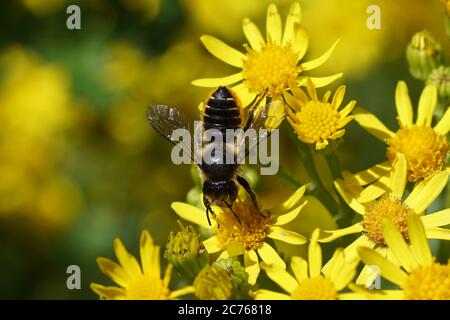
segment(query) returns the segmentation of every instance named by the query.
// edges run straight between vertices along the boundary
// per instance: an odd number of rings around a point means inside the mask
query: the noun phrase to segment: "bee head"
[[[205,197],[212,201],[217,205],[221,206],[225,206],[225,203],[231,204],[236,200],[238,193],[238,189],[235,182],[232,180],[217,181],[205,180],[203,184],[203,192]]]

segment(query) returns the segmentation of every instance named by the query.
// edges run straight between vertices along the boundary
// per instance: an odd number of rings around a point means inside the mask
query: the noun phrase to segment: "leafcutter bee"
[[[190,141],[191,159],[197,164],[202,177],[203,202],[206,209],[207,220],[210,225],[209,214],[215,215],[211,208],[212,204],[222,207],[228,207],[239,222],[239,218],[233,210],[232,206],[238,195],[238,188],[237,183],[241,185],[250,196],[254,205],[258,208],[256,196],[246,179],[238,174],[238,168],[249,154],[259,143],[270,135],[272,129],[265,126],[268,119],[268,105],[263,107],[259,106],[262,96],[256,98],[251,103],[245,125],[243,125],[243,110],[238,99],[231,90],[223,86],[218,88],[205,100],[201,120],[195,129]],[[179,110],[163,105],[153,105],[148,110],[148,119],[153,128],[162,136],[175,145],[186,142],[174,138],[173,132],[178,129],[184,129],[191,133],[189,123]],[[276,127],[281,119],[274,119],[271,126]],[[246,135],[249,129],[253,129],[255,134],[251,135]],[[213,131],[214,141],[206,136]],[[199,137],[196,133],[200,128],[202,133]],[[196,145],[200,148],[191,148]],[[230,140],[230,134],[234,135]],[[218,135],[223,139],[217,139]]]

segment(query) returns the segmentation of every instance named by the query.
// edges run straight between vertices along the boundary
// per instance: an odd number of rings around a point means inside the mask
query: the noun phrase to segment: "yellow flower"
[[[280,226],[284,225],[295,219],[307,202],[302,198],[305,191],[305,185],[296,191],[292,196],[280,205],[268,210],[258,210],[244,193],[240,191],[240,195],[233,204],[233,210],[239,218],[239,222],[228,208],[214,206],[213,210],[216,216],[214,223],[210,226],[207,221],[205,210],[180,202],[174,202],[171,206],[179,216],[202,227],[212,230],[215,234],[203,242],[208,254],[221,253],[217,259],[244,255],[244,264],[250,285],[255,283],[260,271],[258,254],[264,263],[275,264],[283,268],[287,266],[272,246],[265,242],[267,238],[275,239],[296,245],[304,244],[307,238],[295,232],[286,230]]]
[[[331,48],[318,58],[310,61],[300,63],[307,50],[308,40],[306,33],[300,26],[301,16],[301,8],[299,3],[293,3],[286,21],[285,29],[283,33],[281,17],[278,13],[276,5],[272,4],[268,6],[266,25],[266,41],[264,39],[256,25],[247,18],[243,19],[243,31],[250,45],[244,45],[247,52],[245,54],[229,46],[216,38],[207,35],[201,36],[201,41],[211,54],[228,64],[241,69],[241,71],[222,78],[213,78],[199,79],[192,82],[195,86],[208,87],[216,87],[220,85],[234,85],[231,89],[237,92],[244,106],[249,104],[256,96],[265,94],[275,100],[280,99],[283,91],[288,90],[290,81],[302,83],[304,77],[299,75],[306,71],[314,69],[326,62],[331,55],[338,41],[333,44]],[[317,87],[322,87],[341,77],[341,73],[326,77],[314,77],[310,78]]]
[[[330,235],[320,239],[321,242],[329,242],[344,236],[352,234],[359,234],[358,238],[345,249],[346,256],[352,259],[356,257],[356,247],[361,246],[372,248],[390,261],[395,261],[390,248],[385,245],[389,242],[385,238],[382,231],[382,223],[386,219],[393,223],[405,240],[410,241],[409,237],[408,218],[412,215],[419,215],[425,227],[427,239],[437,239],[450,240],[450,230],[441,227],[450,224],[450,208],[426,215],[423,214],[429,206],[439,195],[448,182],[448,171],[443,171],[429,177],[416,185],[410,194],[403,200],[407,177],[406,159],[404,155],[398,154],[389,177],[385,176],[376,182],[363,189],[353,178],[346,173],[344,180],[338,179],[335,183],[335,187],[346,202],[355,212],[361,215],[361,220],[350,227],[331,231],[324,231]],[[375,271],[365,267],[357,280],[358,284],[370,285],[374,279]]]
[[[443,169],[445,165],[445,160],[449,149],[447,141],[445,136],[450,129],[450,109],[448,109],[439,122],[433,127],[431,125],[437,100],[437,94],[436,87],[432,85],[426,86],[421,95],[419,102],[417,120],[413,124],[413,109],[406,84],[402,80],[397,84],[396,95],[396,104],[400,129],[394,132],[385,127],[380,120],[362,108],[355,109],[354,113],[354,117],[357,122],[370,133],[387,144],[387,158],[392,164],[398,151],[405,155],[408,166],[408,180],[412,182],[419,181]]]
[[[330,261],[332,267],[325,271],[321,271],[322,267],[322,254],[320,246],[317,241],[320,232],[317,228],[313,233],[309,248],[308,255],[309,263],[300,257],[292,257],[291,262],[291,268],[295,277],[291,276],[288,272],[277,266],[261,263],[262,267],[265,271],[268,277],[278,284],[282,288],[287,292],[287,294],[275,292],[270,290],[261,289],[254,292],[255,299],[276,300],[281,299],[304,300],[322,300],[353,299],[361,296],[356,293],[340,293],[352,280],[356,272],[356,268],[358,264],[358,260],[354,260],[351,264],[347,262],[343,250],[337,249]]]
[[[410,215],[407,222],[408,226],[409,243],[405,242],[403,237],[392,223],[388,221],[383,222],[383,233],[389,248],[398,263],[394,264],[373,250],[366,247],[358,247],[358,253],[362,261],[368,265],[377,266],[384,278],[399,286],[401,290],[386,290],[376,296],[377,298],[392,299],[427,300],[450,300],[450,260],[446,265],[442,265],[434,261],[427,241],[426,228],[420,218],[416,215]]]
[[[169,288],[169,284],[173,267],[169,264],[165,271],[164,277],[161,280],[160,261],[160,247],[153,244],[153,240],[148,231],[144,230],[141,235],[140,244],[140,252],[142,269],[135,257],[130,254],[126,249],[120,239],[117,238],[114,242],[114,249],[120,265],[106,258],[101,257],[96,260],[101,271],[112,280],[117,283],[120,287],[106,286],[94,283],[91,284],[91,289],[104,299],[158,300],[174,299],[185,294],[194,292],[194,288],[190,286],[172,292]]]
[[[356,103],[354,100],[350,101],[342,110],[338,111],[344,97],[345,91],[345,86],[340,86],[336,91],[331,102],[328,101],[332,91],[327,91],[321,100],[319,100],[316,90],[312,82],[308,80],[306,84],[309,97],[300,89],[294,84],[291,89],[293,96],[288,93],[283,93],[287,102],[294,110],[292,111],[288,109],[288,121],[296,132],[299,139],[305,143],[314,144],[317,150],[325,148],[329,143],[328,139],[338,139],[346,133],[344,128],[354,117],[349,115]]]

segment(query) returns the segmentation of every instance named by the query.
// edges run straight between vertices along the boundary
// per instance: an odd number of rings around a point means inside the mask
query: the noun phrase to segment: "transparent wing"
[[[165,105],[153,105],[148,109],[147,114],[148,119],[151,125],[160,135],[173,144],[176,145],[180,143],[185,144],[185,146],[191,150],[191,158],[194,162],[195,160],[194,144],[192,138],[192,134],[189,123],[183,113],[176,109],[177,108],[172,108]],[[179,137],[173,135],[174,131],[178,129],[185,129],[189,134],[189,139],[184,138],[180,141]]]
[[[248,121],[244,131],[240,137],[238,137],[237,148],[237,163],[243,163],[246,157],[263,141],[269,137],[272,132],[280,126],[286,115],[274,116],[276,115],[269,115],[269,110],[274,104],[270,103],[255,109],[252,113],[248,115]]]

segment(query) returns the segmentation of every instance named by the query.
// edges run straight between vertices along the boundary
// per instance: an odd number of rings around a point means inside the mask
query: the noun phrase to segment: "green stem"
[[[297,180],[293,174],[285,169],[281,166],[279,166],[278,176],[280,177],[287,182],[294,188],[297,189],[301,187],[302,185],[302,183],[298,180]]]

